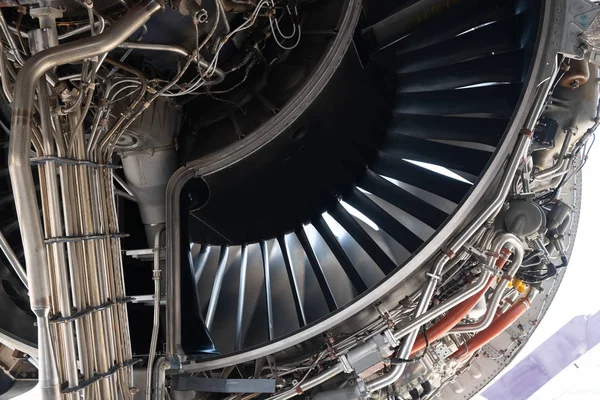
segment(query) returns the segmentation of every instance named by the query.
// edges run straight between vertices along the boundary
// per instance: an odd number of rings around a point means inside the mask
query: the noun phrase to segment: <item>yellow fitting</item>
[[[513,278],[512,282],[509,285],[509,287],[514,287],[517,291],[518,293],[523,294],[528,287],[528,285],[522,281],[516,278]]]

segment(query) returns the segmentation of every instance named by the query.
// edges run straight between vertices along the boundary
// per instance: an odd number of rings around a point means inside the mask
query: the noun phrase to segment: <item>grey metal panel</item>
[[[273,393],[275,390],[275,379],[224,379],[208,378],[189,376],[173,376],[171,388],[177,391],[194,391],[205,392],[228,393]]]

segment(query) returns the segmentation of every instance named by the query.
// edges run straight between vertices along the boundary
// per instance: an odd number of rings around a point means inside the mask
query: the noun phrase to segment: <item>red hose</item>
[[[495,319],[489,327],[472,337],[467,343],[463,345],[454,353],[450,357],[458,360],[466,358],[470,356],[475,352],[498,336],[509,327],[527,311],[531,305],[530,300],[525,298],[519,300],[506,312]]]
[[[490,277],[485,287],[474,295],[464,300],[451,309],[443,318],[427,330],[427,338],[430,343],[436,341],[442,337],[459,323],[471,310],[494,282],[494,277]],[[502,269],[512,252],[503,247],[496,262],[497,269]],[[413,357],[416,353],[425,348],[426,344],[424,335],[420,334],[417,338],[411,352],[410,357]]]

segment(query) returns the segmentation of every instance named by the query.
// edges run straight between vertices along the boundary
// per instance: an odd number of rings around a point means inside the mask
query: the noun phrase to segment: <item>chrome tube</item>
[[[395,338],[399,340],[405,336],[408,335],[404,342],[399,355],[400,358],[408,358],[418,334],[419,327],[447,311],[464,300],[472,296],[483,288],[488,280],[492,276],[489,270],[493,269],[497,258],[495,255],[488,256],[486,262],[487,268],[479,277],[475,284],[472,284],[460,293],[455,295],[445,302],[427,311],[427,308],[435,290],[439,277],[444,265],[449,259],[448,255],[444,254],[438,258],[429,275],[429,281],[421,296],[419,303],[415,312],[415,319],[394,333]],[[367,391],[372,392],[378,390],[391,384],[400,378],[405,368],[406,364],[396,364],[389,373],[371,382],[367,385]],[[514,235],[506,233],[498,237],[493,243],[491,250],[493,254],[499,254],[500,251],[508,241],[518,240]]]
[[[166,306],[166,350],[167,356],[174,357],[183,356],[185,353],[181,345],[181,306],[180,302],[181,290],[181,270],[180,265],[181,249],[180,245],[181,235],[179,228],[181,219],[180,208],[181,193],[180,189],[186,181],[193,178],[195,174],[195,171],[185,168],[181,168],[172,176],[168,183],[166,192],[167,194],[166,209],[167,219],[167,250],[166,283],[166,295],[169,300]]]
[[[54,162],[49,162],[40,168],[44,173],[44,187],[47,201],[44,210],[44,216],[47,233],[52,237],[62,237],[64,232],[64,225],[62,221],[60,200],[56,166]],[[72,312],[69,289],[69,276],[66,261],[64,243],[55,243],[46,246],[55,272],[50,274],[54,281],[52,286],[56,292],[57,302],[57,309],[63,317],[70,317]],[[78,385],[78,374],[73,327],[71,322],[57,325],[58,336],[63,355],[59,360],[61,364],[61,370],[65,371],[69,387],[74,387]],[[38,97],[40,112],[44,153],[48,155],[54,155],[52,134],[53,130],[50,113],[51,111],[48,99],[49,95],[45,80],[41,80],[38,86]],[[74,398],[71,393],[68,398]]]
[[[484,317],[477,323],[460,325],[450,330],[449,333],[457,333],[478,332],[488,327],[492,322],[496,313],[496,311],[501,301],[505,296],[510,280],[508,279],[501,279],[494,290],[494,294]],[[513,248],[513,260],[506,274],[509,278],[513,277],[520,267],[524,256],[524,250],[522,242],[515,236],[511,238],[508,234],[504,236],[505,240],[503,247],[510,244]]]
[[[401,358],[407,358],[410,354],[415,341],[418,335],[418,328],[423,324],[416,321],[425,314],[434,293],[438,282],[441,278],[440,275],[446,263],[450,258],[444,253],[435,263],[429,275],[429,279],[425,288],[422,293],[418,304],[414,314],[415,318],[411,328],[406,330],[408,335],[401,348],[398,356]],[[394,365],[390,372],[372,381],[367,384],[367,391],[370,392],[376,391],[393,383],[401,376],[407,364],[403,363]],[[398,334],[396,333],[393,335],[398,338]]]
[[[186,57],[193,56],[188,50],[181,46],[175,45],[134,42],[128,42],[130,41],[121,43],[118,47],[125,49],[135,49],[153,51],[160,51],[169,52]],[[211,84],[216,84],[221,82],[225,79],[225,74],[221,68],[215,67],[213,73],[218,78],[211,80]],[[209,63],[205,60],[196,55],[195,54],[196,62],[201,68],[207,69],[209,67]]]
[[[153,305],[154,309],[153,322],[153,327],[148,359],[146,382],[146,399],[151,400],[152,377],[153,371],[154,358],[156,354],[160,321],[160,303],[161,293],[160,288],[161,278],[160,259],[161,237],[165,229],[164,223],[156,230],[153,250],[154,262],[153,276],[152,278],[154,282],[154,290]]]
[[[56,66],[84,59],[110,51],[132,34],[157,11],[161,9],[160,3],[150,0],[134,8],[108,31],[100,35],[48,49],[37,53],[25,62],[17,77],[14,96],[8,164],[27,266],[31,307],[36,317],[38,332],[40,369],[39,378],[43,398],[58,398],[60,389],[56,360],[49,329],[49,319],[51,293],[50,278],[43,233],[29,158],[30,153],[34,91],[37,84],[47,71]]]
[[[131,198],[135,199],[135,195],[124,180],[119,176],[118,175],[114,175],[114,179],[129,196],[131,196]]]
[[[165,374],[167,370],[171,368],[171,363],[167,357],[161,357],[156,363],[154,370],[154,380],[153,378],[154,386],[152,399],[156,400],[164,400],[165,396]]]
[[[188,58],[191,54],[188,50],[181,46],[176,45],[162,44],[145,43],[137,42],[132,42],[126,41],[118,45],[119,48],[128,49],[135,49],[155,51],[161,51],[170,52],[181,55]]]
[[[292,389],[277,395],[268,398],[267,400],[286,400],[294,397],[312,388],[317,386],[338,375],[344,371],[344,368],[341,363],[337,363],[327,370],[307,380],[300,384],[296,387]]]

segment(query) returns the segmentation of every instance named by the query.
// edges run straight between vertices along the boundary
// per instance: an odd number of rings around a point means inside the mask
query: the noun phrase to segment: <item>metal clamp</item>
[[[119,239],[129,237],[129,234],[123,233],[113,233],[109,234],[99,234],[89,235],[69,236],[65,236],[51,237],[44,240],[44,244],[66,243],[70,243],[83,241],[94,240],[111,239],[115,238]]]
[[[343,368],[345,373],[349,374],[355,371],[354,370],[354,369],[350,363],[346,355],[342,355],[338,357],[338,359]]]
[[[108,377],[114,374],[121,369],[132,366],[142,361],[142,359],[132,359],[125,362],[121,365],[117,364],[112,367],[107,371],[103,373],[95,373],[91,378],[82,381],[76,386],[71,387],[67,387],[63,383],[63,388],[61,388],[61,393],[66,394],[73,393],[81,390],[87,387],[100,379]]]
[[[104,310],[115,305],[126,304],[135,300],[133,297],[126,297],[112,301],[108,301],[96,306],[92,306],[88,307],[69,316],[64,317],[59,314],[49,319],[49,323],[67,323],[83,317],[92,313]]]
[[[30,163],[36,165],[51,162],[62,165],[79,166],[87,166],[93,168],[120,169],[123,167],[119,165],[109,164],[102,164],[87,160],[80,160],[67,158],[63,157],[53,156],[44,156],[40,157],[34,157],[30,158]]]
[[[394,334],[391,329],[388,329],[383,332],[383,333],[390,346],[390,347],[395,348],[399,346],[400,344],[400,342],[395,338]]]
[[[464,247],[466,251],[478,261],[482,263],[486,262],[487,256],[486,258],[486,253],[476,248],[470,244],[469,243],[465,243]]]
[[[434,274],[431,272],[427,272],[426,275],[427,276],[432,279],[435,280],[439,281],[441,280],[441,276],[439,275]]]

